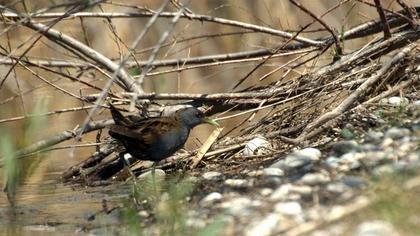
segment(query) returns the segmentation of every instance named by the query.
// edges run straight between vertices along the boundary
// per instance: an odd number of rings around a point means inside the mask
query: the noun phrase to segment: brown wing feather
[[[119,136],[123,136],[142,142],[146,145],[152,144],[156,138],[160,134],[167,132],[176,125],[174,118],[164,117],[158,118],[151,118],[134,124],[126,125],[128,126],[122,125],[114,125],[110,126],[110,131],[119,135]]]
[[[130,120],[123,116],[121,112],[114,106],[111,104],[109,104],[110,108],[111,114],[115,123],[115,124],[119,125],[123,125],[127,126],[131,123]]]

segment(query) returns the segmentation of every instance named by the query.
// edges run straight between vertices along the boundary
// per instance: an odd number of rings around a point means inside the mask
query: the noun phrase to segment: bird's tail
[[[114,106],[110,103],[109,103],[111,114],[113,119],[115,123],[115,124],[119,125],[128,126],[132,123],[130,120],[123,116],[121,112]]]

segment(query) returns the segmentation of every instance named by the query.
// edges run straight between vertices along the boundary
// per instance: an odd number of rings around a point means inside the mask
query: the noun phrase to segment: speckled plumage
[[[109,134],[120,142],[125,147],[126,151],[136,158],[142,160],[160,161],[170,156],[182,147],[187,140],[191,129],[198,125],[209,121],[204,118],[204,114],[196,108],[192,107],[184,108],[177,111],[170,117],[162,117],[150,118],[134,122],[122,115],[115,107],[111,106],[111,113],[116,125],[110,126]]]

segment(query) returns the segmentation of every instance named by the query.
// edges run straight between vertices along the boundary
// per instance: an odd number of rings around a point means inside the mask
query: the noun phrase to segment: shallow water
[[[59,181],[62,172],[49,172],[43,174],[42,180],[38,181],[29,179],[22,183],[16,195],[16,206],[12,209],[5,193],[0,193],[0,230],[0,235],[53,235],[65,233],[71,234],[76,232],[83,233],[91,229],[119,224],[119,214],[102,214],[103,208],[103,202],[105,199],[108,209],[114,208],[128,198],[130,190],[129,185],[125,184],[115,184],[107,186],[84,188],[80,186],[75,186],[65,185]]]

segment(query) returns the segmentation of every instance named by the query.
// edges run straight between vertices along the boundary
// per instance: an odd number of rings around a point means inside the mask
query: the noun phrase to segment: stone
[[[404,137],[409,136],[411,132],[410,131],[410,130],[406,128],[401,128],[393,127],[389,129],[385,132],[385,137],[387,138],[396,139],[400,139]]]
[[[330,181],[331,179],[327,174],[321,173],[307,173],[298,181],[302,183],[302,184],[311,185],[317,185],[324,184]]]
[[[398,236],[400,235],[396,230],[393,225],[388,222],[379,220],[373,220],[375,221],[370,221],[364,222],[358,225],[354,234],[354,236]]]
[[[155,169],[155,178],[159,179],[163,179],[165,177],[166,173],[161,169]],[[148,178],[152,178],[152,171],[150,170],[148,171],[144,173],[143,173],[137,177],[138,179],[143,180]]]
[[[336,155],[340,156],[346,153],[353,151],[357,151],[359,148],[359,146],[357,142],[353,140],[348,140],[350,141],[339,141],[333,144],[332,145],[332,150]]]
[[[318,149],[314,148],[307,148],[301,150],[295,151],[287,155],[285,159],[278,161],[274,163],[269,167],[274,168],[279,168],[283,170],[284,171],[289,171],[298,169],[303,168],[310,169],[313,163],[319,160],[321,156],[321,152]]]
[[[391,147],[391,149],[394,143],[394,140],[391,138],[384,138],[382,141],[381,145],[383,149],[384,148]]]
[[[243,150],[242,154],[245,156],[260,155],[269,153],[269,150],[272,149],[272,146],[270,142],[265,138],[261,136],[253,139],[246,143],[246,144]]]
[[[269,199],[273,201],[283,200],[287,199],[287,198],[289,195],[291,187],[291,184],[283,184],[278,188],[270,195]]]
[[[313,191],[312,188],[312,187],[304,185],[291,185],[290,187],[290,191],[291,193],[295,193],[300,194],[300,195],[305,197],[312,196]]]
[[[303,196],[307,197],[311,195],[312,195],[312,189],[310,186],[300,185],[284,184],[279,187],[273,191],[269,198],[269,199],[273,201],[294,200],[298,200]]]
[[[357,176],[346,175],[341,178],[341,182],[350,187],[355,188],[363,188],[367,186],[367,182],[363,179],[361,177]]]
[[[246,187],[250,185],[250,184],[247,180],[243,179],[229,179],[225,180],[224,184],[230,187],[239,188],[241,188]]]
[[[373,151],[371,152],[366,152],[365,154],[365,158],[363,159],[363,163],[367,166],[375,166],[388,160],[389,160],[387,153],[386,153],[382,151]]]
[[[349,188],[349,187],[343,183],[337,182],[333,182],[335,183],[329,183],[326,188],[327,191],[338,194],[341,194],[350,189]]]
[[[214,171],[208,171],[210,172],[205,172],[202,176],[202,178],[206,180],[213,181],[222,179],[223,176],[222,173]]]
[[[268,196],[273,193],[273,189],[269,188],[264,188],[259,191],[260,195],[265,197]]]
[[[360,167],[360,164],[359,159],[363,159],[364,157],[365,156],[361,153],[351,152],[345,154],[340,157],[340,163],[345,164],[349,166],[349,169],[356,169]]]
[[[210,206],[216,202],[220,201],[223,197],[221,193],[217,192],[212,192],[205,196],[199,203],[202,207]]]
[[[392,96],[394,97],[389,97],[388,100],[388,104],[395,106],[404,106],[409,104],[409,100],[407,98],[403,97]]]
[[[366,143],[361,146],[361,150],[359,150],[363,152],[376,151],[380,150],[380,146],[377,144],[370,143]]]
[[[252,212],[252,208],[258,208],[262,205],[261,201],[256,200],[252,200],[246,197],[238,197],[232,199],[228,201],[222,202],[220,205],[221,208],[226,210],[226,214],[227,213],[234,216],[247,216],[251,214]]]
[[[374,142],[376,143],[381,141],[384,136],[384,133],[383,132],[375,131],[369,131],[366,135],[365,140],[366,138],[366,141],[370,142]]]
[[[56,227],[47,225],[26,225],[28,226],[23,226],[23,229],[26,231],[30,231],[36,234],[38,234],[34,232],[37,232],[43,234],[41,232],[47,233],[48,232],[57,232]]]
[[[373,175],[376,177],[386,176],[391,174],[395,172],[395,170],[392,164],[387,164],[389,165],[382,165],[377,167],[373,169]]]
[[[318,161],[321,156],[321,151],[319,149],[315,148],[307,148],[299,150],[293,152],[291,155],[301,157],[307,157],[313,160]]]
[[[332,156],[330,157],[328,157],[325,161],[325,163],[328,167],[333,169],[337,168],[340,164],[340,159],[336,157]]]
[[[257,177],[263,175],[263,170],[253,170],[246,173],[249,177]]]
[[[221,208],[226,210],[226,213],[236,216],[246,216],[250,214],[251,212],[251,208],[253,204],[252,200],[246,197],[238,197],[228,201],[222,202],[220,206],[221,206]]]
[[[293,201],[289,201],[291,202],[281,202],[277,203],[274,207],[276,213],[277,212],[284,215],[291,216],[296,216],[300,214],[302,214],[302,208],[299,202]]]
[[[272,235],[274,231],[278,226],[282,217],[279,214],[271,213],[267,215],[267,216],[260,220],[258,220],[248,228],[245,231],[245,235],[248,236],[257,236],[255,235],[262,236],[267,236]]]
[[[185,221],[187,227],[192,228],[204,228],[206,225],[206,221],[197,217],[189,217],[188,219],[187,217],[186,223]]]
[[[262,170],[264,171],[263,172],[264,176],[271,177],[280,177],[284,176],[284,171],[278,168],[266,168]]]

